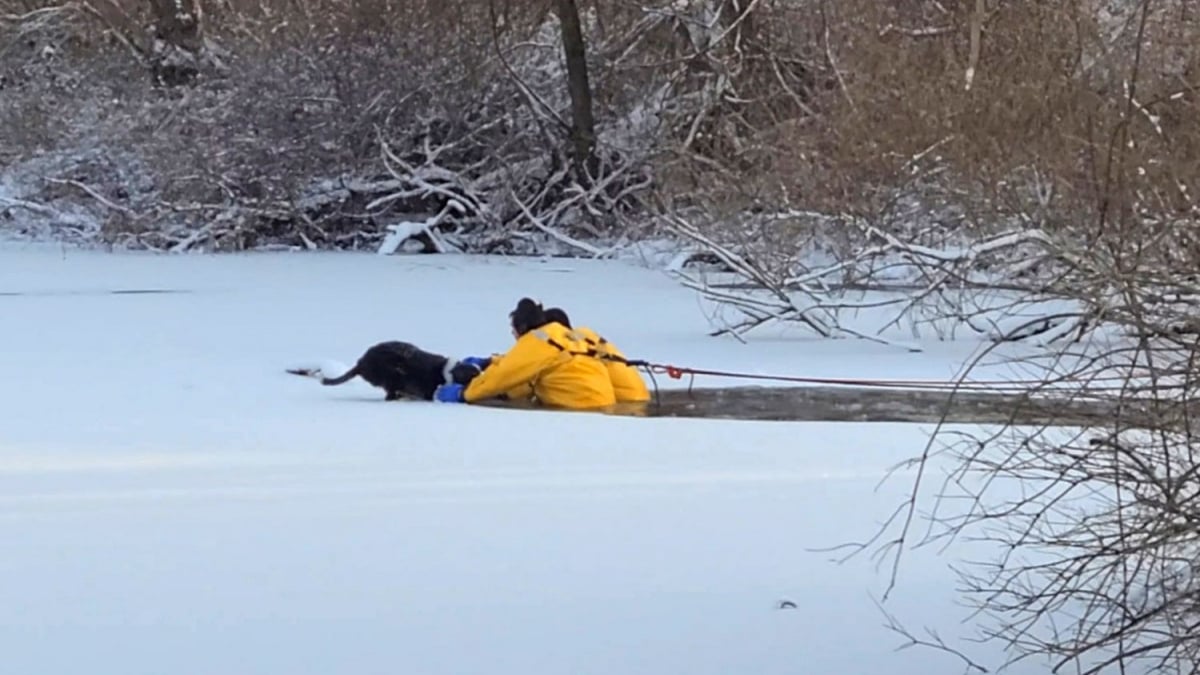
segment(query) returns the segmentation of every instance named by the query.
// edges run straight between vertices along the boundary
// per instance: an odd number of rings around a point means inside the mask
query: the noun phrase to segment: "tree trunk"
[[[156,79],[169,86],[183,84],[192,80],[199,72],[204,43],[201,18],[202,14],[199,0],[151,0],[155,23],[155,42],[152,48],[154,56],[153,67]]]
[[[556,0],[556,8],[560,23],[567,70],[569,95],[571,99],[573,123],[571,132],[572,156],[579,181],[584,184],[590,182],[589,177],[598,169],[594,152],[595,140],[592,94],[588,77],[586,50],[578,9],[575,0]]]
[[[152,0],[155,22],[155,36],[169,45],[195,53],[199,52],[203,46],[203,38],[201,24],[201,9],[197,0]]]

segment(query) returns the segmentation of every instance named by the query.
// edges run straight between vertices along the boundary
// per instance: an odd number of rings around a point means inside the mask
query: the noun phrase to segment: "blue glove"
[[[486,357],[467,357],[460,362],[474,366],[482,370],[486,369],[490,363],[491,359]]]
[[[460,403],[465,402],[463,396],[464,386],[456,383],[440,385],[435,391],[434,395],[434,399],[439,402],[448,403]]]

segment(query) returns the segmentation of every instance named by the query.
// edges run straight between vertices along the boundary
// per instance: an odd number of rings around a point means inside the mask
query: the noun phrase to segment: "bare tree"
[[[1008,214],[1017,222],[1040,227],[1041,269],[1028,288],[1075,304],[1087,336],[1061,343],[1019,364],[1036,382],[1029,391],[1056,395],[1063,400],[1088,400],[1115,412],[1109,420],[1083,426],[1067,420],[1036,426],[1017,417],[996,430],[937,430],[921,454],[904,465],[917,468],[918,478],[874,540],[850,548],[892,559],[890,584],[900,583],[900,561],[909,547],[971,543],[987,551],[989,558],[958,567],[963,595],[974,604],[981,638],[1007,646],[1013,659],[1044,659],[1055,673],[1197,672],[1200,667],[1200,454],[1192,419],[1199,412],[1200,288],[1195,271],[1200,265],[1196,234],[1200,213],[1194,198],[1200,179],[1192,169],[1200,129],[1173,123],[1177,116],[1195,112],[1194,87],[1176,78],[1165,37],[1180,29],[1176,4],[1145,0],[1129,4],[1111,27],[1097,20],[1096,43],[1105,45],[1103,53],[1087,53],[1087,66],[1065,81],[1089,107],[1087,116],[1058,118],[1061,126],[1077,124],[1087,142],[1071,156],[1037,158],[1036,174],[1047,189],[1034,191],[1043,199],[1020,199],[1008,191]],[[998,86],[994,65],[1008,55],[991,50],[987,67],[975,71],[972,90]],[[991,16],[989,39],[1005,44],[1006,30],[1003,14]]]
[[[990,558],[959,568],[960,590],[975,606],[982,639],[1002,641],[1015,659],[1047,658],[1056,672],[1195,672],[1200,665],[1200,498],[1200,465],[1191,418],[1199,411],[1195,367],[1200,348],[1195,335],[1148,337],[1160,325],[1157,319],[1136,320],[1133,307],[1117,307],[1131,317],[1121,322],[1134,333],[1129,339],[1049,356],[1039,364],[1048,373],[1042,388],[1063,398],[1082,399],[1119,411],[1109,423],[1092,427],[1033,426],[1016,419],[1011,426],[979,433],[942,431],[917,462],[926,478],[939,466],[947,475],[936,487],[915,486],[909,499],[893,515],[899,534],[880,549],[899,557],[902,548],[970,542],[991,552]],[[924,502],[931,504],[924,536],[914,512]],[[1124,290],[1143,293],[1143,281],[1133,281]]]
[[[563,49],[567,71],[567,83],[570,97],[573,123],[571,128],[572,154],[578,180],[585,184],[590,184],[590,177],[598,171],[594,150],[596,137],[591,86],[588,78],[587,49],[575,0],[555,0],[555,7],[560,25]]]
[[[151,0],[155,21],[155,37],[172,46],[181,48],[193,53],[198,53],[203,47],[202,8],[196,0]]]
[[[189,83],[204,72],[215,72],[221,65],[205,35],[202,7],[199,0],[152,0],[151,4],[154,21],[154,27],[149,56],[155,79],[164,85],[173,86]]]

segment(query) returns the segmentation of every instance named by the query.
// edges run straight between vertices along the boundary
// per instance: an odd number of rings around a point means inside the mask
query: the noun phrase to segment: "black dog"
[[[387,341],[372,346],[360,357],[354,366],[340,376],[329,377],[318,369],[288,369],[289,373],[312,377],[319,377],[322,384],[328,386],[341,385],[356,377],[360,377],[373,386],[384,389],[386,393],[385,400],[391,401],[406,397],[432,401],[436,387],[447,383],[468,384],[481,371],[477,367],[457,361],[452,361],[448,357],[423,350],[410,343],[399,341]]]

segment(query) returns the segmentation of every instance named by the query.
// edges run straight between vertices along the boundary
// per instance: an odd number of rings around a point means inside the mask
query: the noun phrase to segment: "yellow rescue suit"
[[[532,401],[534,397],[533,387],[531,382],[523,382],[507,392],[502,392],[498,397],[507,400],[515,400]],[[495,353],[490,355],[490,360],[489,367],[497,365],[503,357],[503,354]]]
[[[463,399],[469,403],[505,395],[510,397],[531,387],[533,396],[543,405],[573,409],[603,408],[617,403],[605,362],[587,354],[589,347],[580,336],[559,323],[548,323],[521,336],[510,350],[473,379],[463,392]]]
[[[617,401],[622,402],[644,402],[652,399],[649,390],[641,376],[635,368],[625,363],[626,357],[617,347],[588,327],[575,327],[573,330],[583,337],[606,365]],[[611,359],[604,357],[616,357]]]

